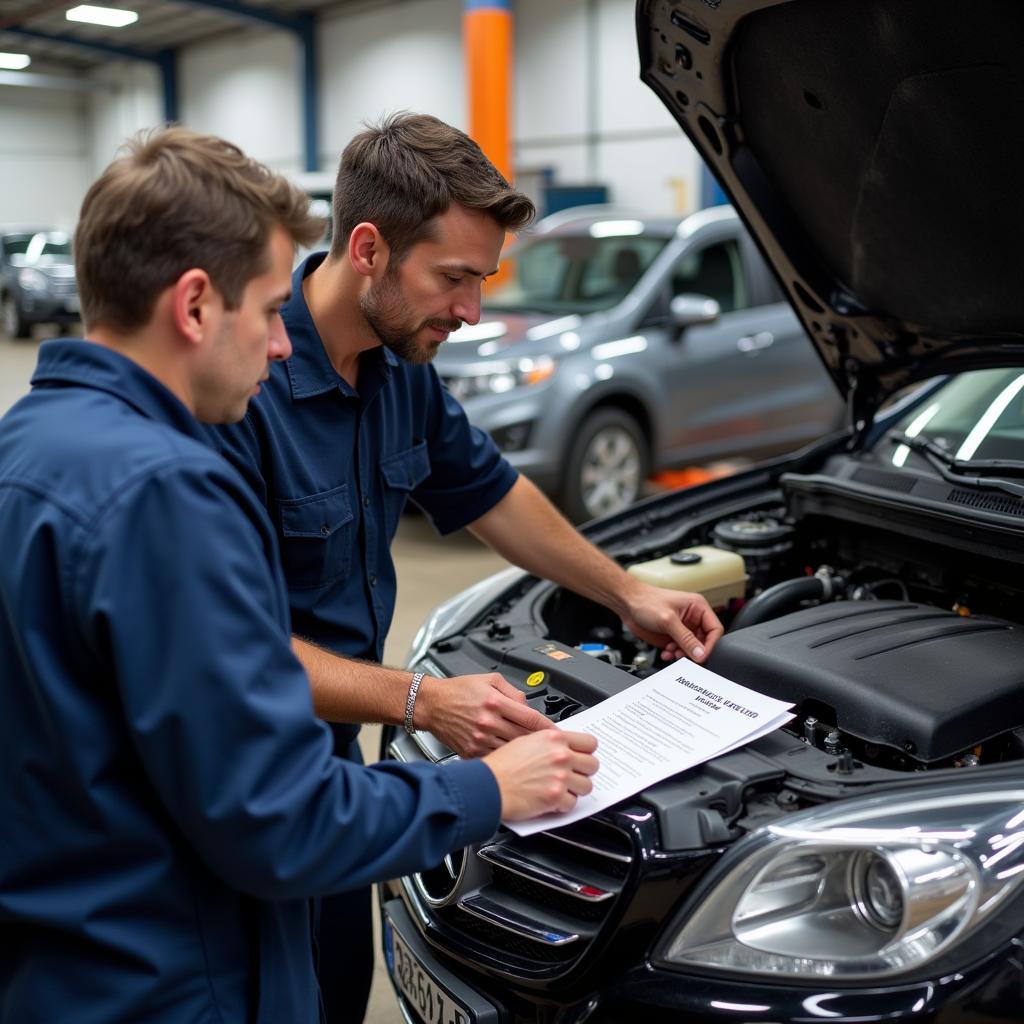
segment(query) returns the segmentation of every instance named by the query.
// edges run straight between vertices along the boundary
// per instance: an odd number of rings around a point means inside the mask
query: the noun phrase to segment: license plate
[[[426,1024],[470,1024],[476,1019],[467,1007],[459,1003],[450,992],[437,981],[404,942],[389,920],[385,926],[389,944],[388,968],[397,987],[404,996],[410,1009]]]

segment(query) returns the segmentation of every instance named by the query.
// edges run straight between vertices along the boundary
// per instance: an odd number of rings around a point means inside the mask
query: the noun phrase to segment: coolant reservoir
[[[643,582],[670,589],[702,593],[714,609],[726,606],[731,599],[742,599],[745,594],[746,572],[743,558],[736,553],[708,545],[702,545],[686,549],[658,559],[630,566],[627,571]]]

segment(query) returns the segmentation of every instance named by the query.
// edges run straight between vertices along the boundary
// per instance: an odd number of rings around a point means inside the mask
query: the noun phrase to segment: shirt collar
[[[202,426],[182,402],[159,380],[131,359],[100,344],[81,339],[48,340],[40,346],[37,364],[31,380],[32,386],[51,384],[68,384],[89,387],[109,393],[124,401],[147,418],[166,423],[182,433],[202,441],[206,438]]]
[[[303,280],[318,267],[328,255],[325,251],[308,256],[294,271],[292,277],[292,297],[282,306],[281,314],[293,348],[292,354],[285,363],[293,401],[316,396],[337,388],[350,395],[354,394],[337,372],[331,363],[309,311],[302,288]],[[380,346],[363,354],[360,360],[375,360],[385,378],[390,375],[390,368],[398,365],[398,359],[388,348]]]

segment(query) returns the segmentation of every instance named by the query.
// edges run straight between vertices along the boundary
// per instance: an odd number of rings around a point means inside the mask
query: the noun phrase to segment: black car
[[[80,311],[71,246],[71,237],[63,232],[39,228],[0,228],[0,320],[6,335],[17,338],[28,337],[34,324],[50,323],[68,325],[79,321]]]
[[[411,1021],[581,1022],[1024,1021],[1024,299],[1015,258],[1024,213],[1019,185],[1024,176],[1024,5],[1004,0],[957,4],[943,0],[643,0],[637,10],[641,72],[709,162],[766,256],[850,408],[850,433],[728,479],[648,501],[587,528],[588,536],[636,573],[676,572],[683,590],[694,557],[742,566],[706,583],[728,629],[708,663],[717,672],[795,706],[792,724],[575,825],[523,839],[505,830],[426,872],[381,887],[385,953],[403,1013]],[[409,663],[441,677],[498,669],[550,717],[561,721],[656,669],[656,654],[605,610],[551,584],[510,570],[442,605],[420,631]],[[411,761],[452,756],[430,736],[385,736],[387,755]]]

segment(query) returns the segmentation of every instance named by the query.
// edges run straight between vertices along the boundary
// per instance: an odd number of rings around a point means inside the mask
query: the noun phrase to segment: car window
[[[624,299],[668,242],[668,237],[636,234],[601,237],[575,235],[536,239],[522,244],[502,262],[503,272],[498,282],[487,288],[484,303],[488,309],[495,310],[555,313],[584,313],[608,309]]]
[[[586,300],[609,298],[620,302],[635,284],[650,261],[642,244],[638,246],[636,238],[616,238],[597,248],[591,257],[581,265],[578,289],[580,296]]]
[[[39,232],[5,236],[3,240],[3,253],[16,265],[51,264],[55,262],[64,263],[71,254],[71,237],[61,232]]]
[[[749,300],[738,246],[735,241],[730,240],[687,252],[677,264],[671,278],[672,295],[691,294],[705,295],[716,300],[723,313],[748,308]]]
[[[921,405],[910,412],[897,423],[894,430],[902,434],[927,440],[957,459],[1010,460],[1024,463],[1024,370],[1017,367],[964,372],[958,375]],[[922,468],[923,460],[904,445],[893,446],[884,442],[875,450],[898,467]]]
[[[33,236],[29,234],[8,236],[3,239],[3,251],[5,256],[24,255]]]

